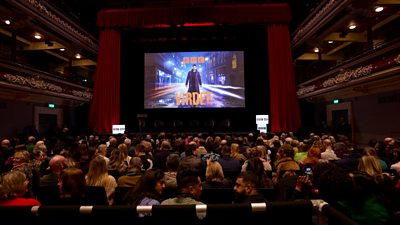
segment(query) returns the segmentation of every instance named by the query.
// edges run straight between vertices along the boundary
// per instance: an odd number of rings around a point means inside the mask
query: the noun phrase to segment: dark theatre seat
[[[63,203],[68,202],[68,204],[72,204],[75,202],[73,201],[70,202],[66,201],[61,201],[59,197],[59,187],[55,185],[51,185],[53,186],[39,186],[37,192],[37,198],[39,202],[43,205],[60,205],[60,203],[65,202]],[[85,202],[86,202],[91,205],[108,205],[108,202],[106,192],[104,187],[93,186],[89,186],[88,185],[85,199],[80,199]],[[77,202],[81,202],[80,200]]]
[[[91,201],[93,205],[108,205],[107,195],[104,187],[96,186],[88,186],[88,189],[86,193],[86,197]]]
[[[234,192],[232,188],[204,188],[202,191],[201,198],[200,196],[200,201],[206,204],[231,203],[232,203],[234,195]]]
[[[162,199],[164,199],[173,198],[177,196],[179,190],[177,189],[179,188],[171,188],[165,187],[162,193]]]
[[[43,205],[54,205],[58,204],[59,192],[59,186],[55,185],[51,185],[47,186],[38,186],[37,193],[37,200]]]
[[[125,196],[127,192],[134,189],[134,187],[125,187],[117,186],[115,190],[114,203],[112,204],[117,205],[121,205]]]

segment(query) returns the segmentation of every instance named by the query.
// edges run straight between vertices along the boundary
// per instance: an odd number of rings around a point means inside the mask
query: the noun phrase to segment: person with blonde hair
[[[20,171],[24,173],[28,181],[28,194],[32,195],[32,186],[33,174],[32,167],[30,163],[30,153],[26,150],[22,150],[24,151],[18,151],[14,153],[13,160],[13,166],[11,170],[12,171]]]
[[[107,167],[109,164],[110,159],[107,156],[106,158],[107,150],[107,145],[105,144],[101,144],[97,147],[95,155],[96,154],[97,156],[101,156],[106,162]]]
[[[376,180],[382,180],[383,178],[383,173],[382,168],[378,160],[375,156],[371,155],[365,155],[360,158],[358,166],[358,171],[364,172],[365,173],[372,177]]]
[[[243,164],[247,159],[244,155],[239,152],[239,144],[235,143],[232,143],[231,146],[231,157],[236,159],[240,161],[241,163],[242,166]]]
[[[126,174],[128,170],[128,163],[126,162],[127,156],[127,152],[125,152],[126,146],[125,144],[120,144],[119,147],[111,152],[110,161],[108,165],[108,169],[112,176],[117,180],[121,176]]]
[[[206,181],[203,182],[203,188],[227,188],[231,187],[231,182],[227,179],[224,176],[223,170],[222,167],[219,162],[208,159],[207,161],[207,165],[205,173],[205,177]]]
[[[2,176],[0,187],[0,206],[39,206],[42,204],[34,198],[26,198],[22,197],[28,192],[28,185],[29,181],[28,181],[26,176],[23,172],[19,171],[11,171]]]
[[[117,185],[116,179],[112,176],[108,174],[107,165],[106,167],[106,162],[102,157],[98,156],[91,160],[91,161],[89,165],[89,170],[85,177],[87,185],[90,186],[100,186],[104,187],[106,192],[108,201],[110,205],[112,205],[115,191],[115,189]]]

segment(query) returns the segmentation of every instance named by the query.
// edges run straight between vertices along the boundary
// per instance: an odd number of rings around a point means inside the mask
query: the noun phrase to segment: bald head
[[[36,139],[34,136],[29,136],[28,138],[28,142],[31,143],[35,143]]]
[[[66,158],[64,156],[60,155],[54,155],[49,162],[49,164],[50,168],[53,173],[60,173],[66,166]]]
[[[4,139],[1,141],[1,145],[4,146],[5,146],[9,147],[10,145],[10,141],[8,139]]]

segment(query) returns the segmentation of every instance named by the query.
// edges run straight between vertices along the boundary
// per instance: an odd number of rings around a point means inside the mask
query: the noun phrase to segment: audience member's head
[[[223,182],[224,178],[224,175],[222,167],[219,162],[215,161],[208,161],[207,164],[205,176],[207,182]]]
[[[164,140],[161,142],[160,149],[160,150],[164,150],[168,151],[172,150],[172,147],[169,141],[168,140]]]
[[[202,191],[202,184],[199,171],[198,171],[194,169],[184,168],[180,168],[177,173],[177,184],[178,188],[180,191],[180,193],[184,194],[189,195],[195,199],[199,199]]]
[[[60,175],[59,180],[60,197],[67,198],[71,198],[78,199],[83,197],[86,191],[87,186],[86,185],[85,176],[82,170],[77,168],[71,167],[73,168],[67,168],[62,171]]]
[[[127,204],[136,206],[141,204],[140,203],[145,197],[159,201],[163,190],[165,188],[164,179],[164,173],[159,169],[153,168],[146,171],[141,177],[134,189],[133,189],[127,193],[123,201]]]
[[[1,142],[1,146],[6,147],[10,147],[10,143],[11,144],[9,139],[3,139]]]
[[[258,188],[260,188],[260,181],[257,175],[252,171],[246,171],[239,174],[236,179],[236,183],[234,187],[236,202],[242,202],[248,197],[253,195],[258,194]]]
[[[142,171],[143,165],[142,161],[140,157],[131,157],[129,164],[130,171],[131,170],[136,170],[134,171],[138,172]]]
[[[49,164],[50,169],[52,172],[53,173],[57,174],[61,173],[62,170],[67,167],[67,161],[65,157],[61,155],[55,155],[50,159]]]
[[[279,148],[277,156],[278,156],[278,159],[280,159],[284,158],[289,157],[293,159],[294,157],[294,151],[292,146],[288,144],[285,144],[283,145]]]
[[[333,145],[333,149],[338,158],[344,158],[342,157],[346,154],[348,154],[349,150],[348,146],[345,143],[341,142],[337,142]]]
[[[172,153],[173,154],[169,154],[166,161],[166,166],[167,170],[171,172],[173,171],[177,171],[179,166],[180,160],[180,156],[178,154]]]
[[[0,189],[0,200],[13,199],[19,197],[23,197],[23,196],[28,190],[28,181],[25,174],[23,172],[19,171],[11,171],[5,174],[4,174],[1,180]]]
[[[27,151],[19,151],[14,153],[13,162],[13,168],[18,167],[29,162],[30,160],[30,153]]]

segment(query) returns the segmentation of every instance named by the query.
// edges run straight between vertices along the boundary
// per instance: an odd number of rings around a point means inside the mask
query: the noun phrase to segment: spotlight
[[[35,33],[37,34],[34,34],[34,38],[39,40],[43,38],[42,37],[39,33]]]
[[[375,8],[375,12],[380,12],[384,10],[384,7],[380,6],[378,6]]]
[[[351,30],[355,29],[357,26],[354,24],[350,24],[348,28]]]

